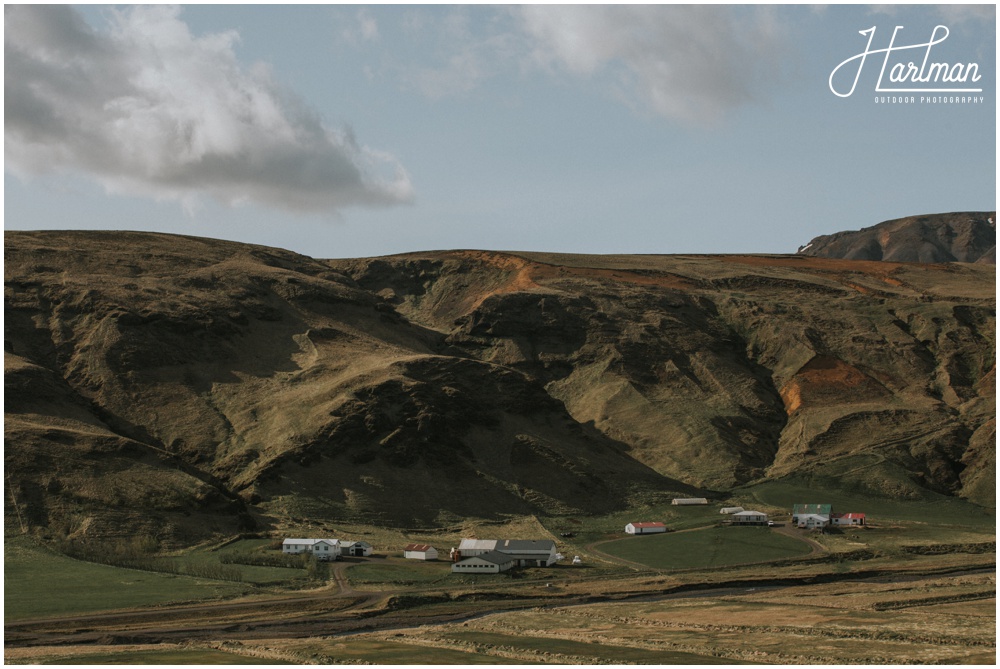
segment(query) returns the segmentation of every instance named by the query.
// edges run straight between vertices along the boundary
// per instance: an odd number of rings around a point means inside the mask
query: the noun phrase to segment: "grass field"
[[[923,499],[915,500],[881,499],[866,495],[839,491],[832,485],[826,486],[823,481],[807,481],[790,478],[776,481],[771,481],[743,489],[738,494],[749,497],[762,505],[786,509],[789,516],[794,503],[832,503],[834,512],[865,512],[871,522],[910,521],[952,527],[980,528],[995,531],[996,520],[995,511],[978,506],[962,499],[926,492]]]
[[[712,567],[759,562],[799,556],[810,553],[810,547],[802,541],[776,533],[762,527],[713,527],[694,531],[631,537],[603,544],[599,548],[610,555],[658,569],[681,569],[701,567]]]
[[[361,588],[372,585],[390,584],[399,586],[412,585],[431,585],[448,582],[451,577],[450,563],[446,561],[431,561],[425,562],[411,561],[388,560],[384,562],[372,562],[355,565],[347,568],[347,576],[351,584]]]
[[[195,600],[206,600],[241,595],[249,589],[243,584],[119,568],[71,559],[39,546],[25,539],[6,539],[4,549],[4,620],[54,616]]]

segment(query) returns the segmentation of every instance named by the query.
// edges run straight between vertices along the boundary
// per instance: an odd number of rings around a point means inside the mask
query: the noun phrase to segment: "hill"
[[[995,269],[987,265],[874,263],[794,256],[601,256],[453,251],[326,262],[275,249],[191,237],[117,232],[5,232],[5,472],[7,477],[6,526],[71,537],[151,536],[172,545],[236,531],[351,521],[425,527],[512,514],[592,514],[640,506],[678,494],[720,496],[737,485],[794,476],[883,497],[918,499],[927,494],[960,495],[985,506],[995,505]]]
[[[914,216],[886,221],[857,231],[846,231],[818,237],[799,249],[798,254],[820,257],[859,260],[876,260],[931,263],[948,262],[974,262],[995,264],[996,212],[963,212]]]

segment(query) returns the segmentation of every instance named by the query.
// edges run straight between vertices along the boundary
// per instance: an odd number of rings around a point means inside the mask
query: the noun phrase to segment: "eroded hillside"
[[[807,474],[878,494],[917,497],[929,490],[994,505],[995,419],[995,278],[993,266],[852,262],[793,256],[568,256],[454,251],[343,261],[320,261],[279,250],[197,238],[138,233],[6,232],[5,237],[5,458],[7,527],[44,528],[55,536],[105,536],[141,531],[175,544],[242,529],[347,519],[422,526],[515,513],[601,513],[675,494],[710,494],[766,477]]]

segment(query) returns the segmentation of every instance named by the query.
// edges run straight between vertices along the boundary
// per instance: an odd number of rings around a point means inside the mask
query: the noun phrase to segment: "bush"
[[[204,578],[229,581],[242,581],[242,572],[239,568],[229,565],[209,563],[203,563],[199,564],[190,564],[186,566],[185,573],[189,575]]]
[[[234,551],[229,553],[224,553],[219,556],[220,562],[226,564],[242,564],[252,566],[278,567],[289,568],[304,568],[308,556],[304,554],[296,555],[265,553],[254,553]]]
[[[127,539],[120,538],[109,542],[100,542],[63,540],[57,543],[56,548],[62,553],[75,559],[118,567],[165,573],[181,573],[174,561],[156,557],[155,553],[159,547],[159,543],[155,538],[139,536]]]

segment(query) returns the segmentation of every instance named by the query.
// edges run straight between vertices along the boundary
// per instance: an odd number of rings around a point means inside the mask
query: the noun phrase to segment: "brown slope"
[[[8,527],[19,520],[57,534],[154,532],[164,541],[184,543],[198,536],[284,522],[291,518],[376,518],[384,522],[426,524],[463,515],[495,516],[506,513],[595,512],[623,506],[629,494],[658,489],[692,492],[624,456],[618,443],[578,424],[534,380],[516,371],[454,355],[441,334],[408,322],[384,301],[325,264],[283,251],[204,239],[151,234],[75,232],[16,233],[5,233],[6,468],[17,505],[8,499]],[[165,503],[157,490],[174,490],[177,498]]]
[[[857,260],[881,260],[897,262],[978,262],[995,264],[996,212],[962,212],[955,213],[923,215],[890,220],[856,231],[846,231],[818,237],[799,249],[798,253],[811,256]]]
[[[74,233],[5,233],[6,461],[8,474],[7,528],[22,522],[66,533],[155,531],[168,541],[308,519],[354,519],[419,525],[508,513],[597,513],[697,486],[722,489],[764,477],[805,473],[876,494],[919,496],[930,490],[993,504],[987,481],[995,407],[995,275],[993,266],[900,264],[789,256],[600,256],[453,251],[324,263],[279,250],[203,239],[146,234]]]
[[[501,254],[464,251],[334,263],[364,287],[387,297],[407,318],[448,335],[451,345],[543,380],[551,395],[563,401],[574,417],[631,446],[631,455],[662,473],[700,485],[724,488],[765,476],[782,476],[798,472],[827,472],[836,483],[847,470],[863,489],[894,495],[919,495],[921,490],[965,494],[990,504],[992,500],[965,485],[970,437],[992,418],[993,386],[981,383],[993,365],[995,334],[994,272],[992,268],[851,261],[795,256],[580,256],[553,254]]]

